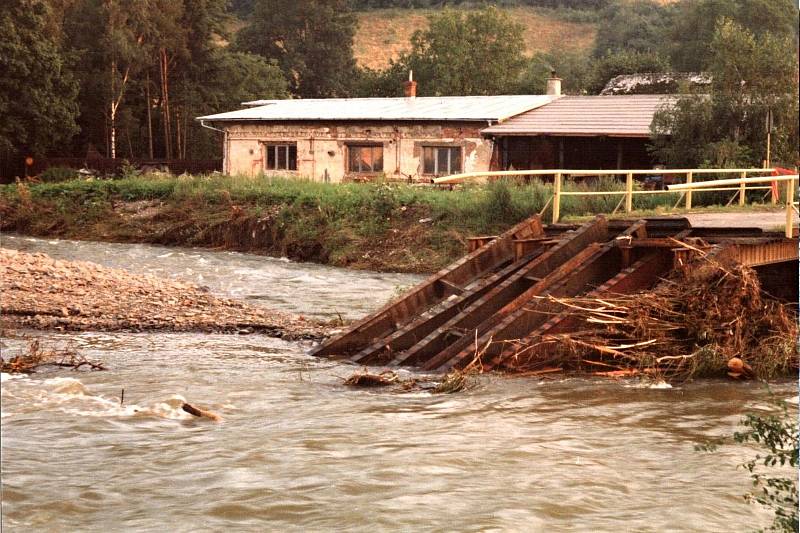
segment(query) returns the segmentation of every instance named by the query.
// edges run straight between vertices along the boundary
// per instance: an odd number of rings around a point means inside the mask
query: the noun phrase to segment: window
[[[462,172],[462,151],[461,147],[449,147],[425,146],[423,149],[423,173],[426,174],[440,176]]]
[[[267,155],[266,160],[266,170],[297,170],[297,148],[296,144],[266,144],[265,147]]]
[[[383,172],[383,145],[348,145],[348,171],[361,173],[376,172]]]

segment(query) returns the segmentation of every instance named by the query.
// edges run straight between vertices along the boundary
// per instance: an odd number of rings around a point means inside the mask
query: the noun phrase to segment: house
[[[200,117],[201,124],[224,131],[223,171],[232,174],[255,174],[297,175],[315,180],[336,182],[369,179],[379,176],[408,181],[430,181],[431,177],[462,172],[486,170],[491,166],[494,144],[480,133],[483,128],[550,102],[557,96],[535,95],[444,97],[415,97],[416,82],[410,81],[406,83],[406,97],[394,98],[318,99],[259,101],[246,103],[248,109]]]
[[[659,108],[672,102],[675,97],[662,95],[621,95],[617,96],[565,96],[537,109],[526,111],[503,122],[483,129],[481,133],[498,145],[500,169],[532,169],[562,168],[567,169],[621,169],[651,168],[654,162],[647,149],[653,116]]]
[[[652,166],[644,148],[653,114],[664,96],[573,97],[560,95],[560,79],[549,78],[546,95],[527,95],[416,97],[416,81],[405,82],[405,98],[308,99],[302,100],[263,100],[244,103],[248,108],[197,118],[202,125],[223,132],[223,171],[229,174],[298,176],[326,182],[360,181],[382,177],[395,180],[426,182],[437,176],[511,168],[607,168]]]

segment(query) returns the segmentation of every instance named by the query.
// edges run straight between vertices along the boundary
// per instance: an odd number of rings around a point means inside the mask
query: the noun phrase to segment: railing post
[[[790,179],[786,181],[786,206],[785,229],[785,236],[792,239],[793,227],[794,187],[794,179]]]
[[[628,173],[626,176],[626,188],[625,205],[625,209],[626,213],[630,213],[633,209],[633,173]]]
[[[746,183],[743,181],[740,183],[739,194],[739,205],[744,207],[746,200]],[[740,177],[744,180],[746,177],[747,172],[741,172]]]
[[[692,188],[686,190],[685,205],[686,210],[692,210]],[[691,185],[693,182],[693,172],[687,172],[686,184]]]
[[[562,179],[562,175],[560,172],[555,174],[554,179],[554,193],[553,202],[552,219],[552,223],[558,223],[560,216],[560,203],[561,193]]]

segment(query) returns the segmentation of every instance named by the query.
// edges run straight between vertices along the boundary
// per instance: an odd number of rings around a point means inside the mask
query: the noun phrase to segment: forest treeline
[[[419,95],[542,94],[549,71],[557,70],[567,94],[597,94],[613,76],[643,72],[708,72],[714,80],[704,96],[692,95],[690,86],[675,89],[688,93],[673,111],[661,113],[654,124],[654,147],[663,161],[687,164],[755,164],[762,158],[768,115],[772,116],[773,152],[782,161],[797,161],[797,85],[798,9],[795,0],[685,0],[669,3],[646,0],[508,0],[495,3],[419,0],[107,0],[5,0],[0,7],[0,117],[0,156],[85,155],[90,148],[114,158],[207,158],[220,156],[220,134],[201,127],[193,118],[206,114],[230,110],[251,99],[402,95],[402,82],[413,69]],[[429,26],[412,34],[408,49],[382,70],[357,66],[353,53],[357,9],[432,7]],[[597,21],[596,45],[588,51],[557,49],[524,56],[523,28],[501,7],[523,5],[552,10]]]

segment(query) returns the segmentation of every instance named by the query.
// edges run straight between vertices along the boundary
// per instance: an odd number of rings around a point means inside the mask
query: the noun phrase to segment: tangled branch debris
[[[393,371],[387,370],[377,373],[370,373],[366,368],[353,374],[344,381],[345,386],[365,388],[393,386],[397,392],[406,392],[426,390],[436,394],[449,394],[465,390],[471,383],[468,377],[475,370],[454,370],[442,377],[428,377],[420,376],[408,378],[403,378]]]
[[[711,258],[703,258],[688,268],[676,271],[650,292],[627,295],[605,295],[601,297],[547,298],[578,319],[580,326],[577,331],[511,341],[506,353],[511,353],[507,366],[515,371],[528,372],[557,368],[611,377],[645,374],[664,379],[683,379],[729,375],[734,378],[769,378],[790,373],[798,368],[797,337],[797,316],[791,308],[763,295],[756,273],[748,267]]]
[[[23,353],[13,356],[7,361],[0,356],[0,370],[5,373],[33,373],[42,367],[49,366],[68,368],[77,371],[83,369],[94,370],[107,370],[101,362],[88,359],[71,349],[60,350],[44,348],[39,340],[35,339],[29,342],[27,350]]]
[[[345,380],[344,384],[351,387],[361,387],[365,388],[376,387],[383,387],[393,385],[398,383],[401,381],[399,377],[395,372],[387,370],[377,374],[369,373],[366,369],[355,373]]]

